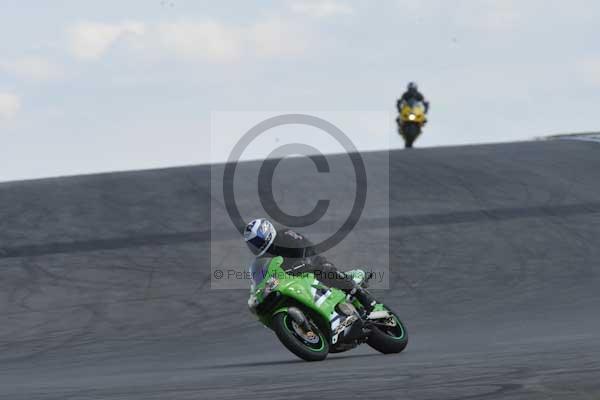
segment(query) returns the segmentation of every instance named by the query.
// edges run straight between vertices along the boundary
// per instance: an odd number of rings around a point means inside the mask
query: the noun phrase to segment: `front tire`
[[[419,125],[413,122],[405,122],[402,127],[402,135],[405,141],[405,148],[412,148],[414,142],[421,133]]]
[[[286,312],[282,312],[275,315],[272,320],[272,327],[282,344],[289,350],[301,359],[308,361],[321,361],[325,359],[329,352],[329,345],[325,336],[315,324],[309,321],[313,329],[314,336],[312,338],[304,333]]]
[[[406,348],[408,341],[408,335],[405,327],[401,320],[391,311],[394,325],[374,324],[367,340],[367,344],[376,350],[384,354],[389,354],[400,353]]]

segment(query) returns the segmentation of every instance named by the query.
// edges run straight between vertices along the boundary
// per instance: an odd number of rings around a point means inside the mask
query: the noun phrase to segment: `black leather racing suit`
[[[407,102],[411,100],[415,100],[417,101],[424,102],[423,103],[425,107],[425,112],[427,113],[429,109],[429,102],[425,100],[424,96],[418,90],[414,89],[410,89],[403,93],[403,94],[399,100],[398,98],[397,105],[398,112],[401,112],[401,104],[406,101]]]
[[[314,273],[316,279],[328,286],[338,288],[347,292],[351,291],[356,286],[351,277],[339,271],[323,256],[316,254],[313,243],[308,240],[305,236],[288,228],[278,228],[276,238],[265,254],[267,256],[280,256],[284,258],[284,262],[282,266],[286,273],[294,275],[310,272]]]

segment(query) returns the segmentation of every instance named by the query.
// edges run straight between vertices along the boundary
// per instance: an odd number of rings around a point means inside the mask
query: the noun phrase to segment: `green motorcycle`
[[[327,287],[317,280],[311,272],[297,276],[286,274],[281,267],[283,261],[282,257],[267,258],[256,258],[249,269],[252,280],[251,294],[248,303],[250,309],[264,325],[272,329],[285,347],[299,357],[307,361],[320,361],[325,359],[329,353],[335,353],[347,351],[365,342],[373,348],[384,354],[399,353],[405,349],[408,339],[406,330],[400,319],[388,308],[382,304],[377,304],[368,316],[358,300],[338,289]],[[367,286],[364,272],[357,270],[348,272],[358,285]]]

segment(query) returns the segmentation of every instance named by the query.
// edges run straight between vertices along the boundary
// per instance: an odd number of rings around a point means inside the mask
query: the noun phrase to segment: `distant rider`
[[[423,102],[425,109],[425,113],[427,113],[429,109],[429,102],[426,100],[421,92],[419,92],[417,84],[414,82],[410,82],[407,86],[407,90],[402,94],[401,98],[397,100],[397,109],[400,114],[403,102],[408,102],[412,100],[415,101]]]
[[[305,237],[289,228],[281,227],[277,228],[267,219],[261,218],[254,220],[247,224],[244,231],[244,239],[252,253],[257,257],[268,256],[272,257],[281,256],[285,260],[281,267],[286,273],[294,275],[310,272],[314,273],[316,278],[327,286],[337,288],[354,295],[365,308],[366,313],[371,312],[376,301],[363,288],[356,284],[352,277],[339,271],[323,256],[316,254],[313,243]]]

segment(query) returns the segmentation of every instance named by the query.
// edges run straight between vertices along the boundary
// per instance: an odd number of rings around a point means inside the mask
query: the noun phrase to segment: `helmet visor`
[[[264,239],[260,236],[256,236],[246,241],[248,244],[248,246],[251,251],[254,255],[262,255],[266,250],[270,241],[270,235],[269,233],[269,237]]]

